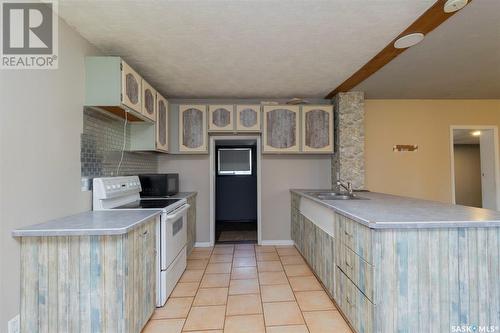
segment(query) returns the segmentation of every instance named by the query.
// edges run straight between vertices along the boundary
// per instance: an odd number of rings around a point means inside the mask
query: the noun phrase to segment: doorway
[[[496,126],[451,126],[451,145],[452,195],[452,203],[468,206],[498,210],[500,209],[500,202],[499,198],[500,192],[499,179],[498,135]]]
[[[260,155],[259,138],[253,137],[223,136],[219,137],[211,137],[211,156],[210,160],[211,166],[211,198],[210,203],[211,207],[211,243],[258,243],[260,239],[259,217],[260,213],[259,201],[260,195],[259,177],[260,173]]]

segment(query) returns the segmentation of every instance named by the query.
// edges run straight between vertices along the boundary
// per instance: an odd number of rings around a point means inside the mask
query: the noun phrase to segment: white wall
[[[270,155],[264,155],[262,162],[262,240],[291,240],[290,225],[290,194],[289,190],[292,188],[313,189],[330,189],[331,185],[331,155],[325,155],[304,156],[284,155],[276,156]]]
[[[196,200],[197,215],[196,216],[197,220],[196,229],[197,237],[196,242],[210,242],[209,231],[209,199],[210,188],[209,177],[209,155],[161,155],[158,162],[159,172],[162,173],[168,172],[175,173],[179,173],[180,191],[193,191],[198,192]]]
[[[12,229],[91,209],[91,197],[89,192],[84,193],[80,191],[80,136],[82,129],[84,90],[84,56],[98,54],[96,49],[62,21],[59,21],[59,70],[6,70],[0,72],[0,100],[2,104],[0,117],[0,154],[1,158],[0,183],[0,266],[2,270],[0,277],[0,332],[7,332],[7,320],[19,313],[20,277],[20,250],[19,241],[10,236]]]

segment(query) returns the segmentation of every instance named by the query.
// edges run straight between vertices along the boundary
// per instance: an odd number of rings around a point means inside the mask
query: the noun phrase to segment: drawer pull
[[[145,230],[142,234],[143,236],[147,236],[148,232],[148,230]]]
[[[352,235],[346,231],[344,231],[344,234],[349,237],[352,237]]]
[[[349,297],[346,297],[346,302],[351,306],[352,306],[352,302],[351,304]]]
[[[352,266],[347,262],[349,261],[345,260],[345,263],[347,267],[352,268]]]

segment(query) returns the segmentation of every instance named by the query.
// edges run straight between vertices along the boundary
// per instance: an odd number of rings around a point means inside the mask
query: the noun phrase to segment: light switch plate
[[[19,314],[18,314],[8,322],[8,333],[19,333],[20,331],[20,318]]]

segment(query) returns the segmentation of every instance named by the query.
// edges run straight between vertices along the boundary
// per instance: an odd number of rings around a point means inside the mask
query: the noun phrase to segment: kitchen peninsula
[[[365,192],[357,193],[360,199],[348,200],[320,200],[317,194],[328,190],[291,190],[292,240],[311,266],[356,332],[449,332],[453,327],[472,325],[496,327],[500,324],[500,212],[489,210],[408,198],[378,193]]]

